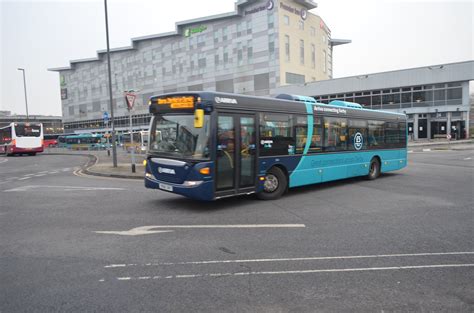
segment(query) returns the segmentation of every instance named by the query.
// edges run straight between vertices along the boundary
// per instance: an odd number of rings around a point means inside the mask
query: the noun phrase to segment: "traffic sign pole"
[[[129,129],[130,133],[131,153],[131,165],[132,173],[135,173],[135,150],[133,136],[132,115],[132,111],[136,96],[135,94],[129,92],[125,94],[125,97],[129,112]]]

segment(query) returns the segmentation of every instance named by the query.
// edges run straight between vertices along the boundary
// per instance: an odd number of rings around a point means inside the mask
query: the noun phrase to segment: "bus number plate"
[[[173,191],[173,187],[170,185],[165,184],[161,183],[159,183],[159,188],[163,190],[169,191]]]

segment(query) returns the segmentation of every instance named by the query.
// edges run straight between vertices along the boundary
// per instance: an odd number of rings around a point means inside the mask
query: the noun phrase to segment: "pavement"
[[[35,156],[0,157],[0,312],[290,312],[474,312],[474,276],[473,207],[474,149],[462,151],[436,151],[411,153],[406,169],[383,175],[374,181],[357,178],[292,189],[280,199],[273,201],[258,201],[253,195],[230,198],[208,203],[196,202],[174,194],[143,188],[143,181],[83,175],[78,170],[92,159],[86,155],[67,155],[39,154]]]
[[[145,154],[135,154],[135,173],[132,172],[131,159],[131,155],[118,146],[117,151],[117,167],[113,167],[112,157],[105,151],[74,151],[58,148],[48,148],[44,153],[51,154],[85,154],[90,155],[96,159],[82,168],[82,173],[89,175],[130,179],[144,179],[144,170],[143,161],[145,158]],[[409,142],[408,147],[409,153],[416,152],[428,152],[434,150],[451,150],[460,151],[472,149],[474,146],[474,140],[468,139],[469,140],[447,141],[439,141],[441,140]]]
[[[132,155],[119,147],[117,147],[117,167],[113,167],[112,151],[109,152],[105,150],[77,151],[73,151],[62,148],[50,148],[46,149],[45,154],[72,155],[87,155],[91,157],[92,161],[84,165],[81,170],[84,174],[97,176],[132,179],[144,179],[144,168],[143,161],[145,158],[145,154],[135,154],[135,173],[132,172]]]

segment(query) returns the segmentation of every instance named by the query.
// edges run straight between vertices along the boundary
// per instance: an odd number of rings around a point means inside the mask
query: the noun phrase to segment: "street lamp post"
[[[29,118],[28,109],[27,95],[26,82],[25,69],[21,68],[18,68],[18,70],[22,71],[23,75],[24,88],[24,92],[26,108],[26,119],[28,122]]]
[[[110,109],[111,117],[110,121],[112,128],[112,141],[113,163],[113,167],[117,167],[117,162],[116,139],[115,129],[114,116],[113,103],[112,88],[112,77],[111,72],[110,49],[109,40],[108,21],[107,0],[104,0],[105,12],[106,39],[107,45],[107,50],[108,72],[109,89],[110,105]]]

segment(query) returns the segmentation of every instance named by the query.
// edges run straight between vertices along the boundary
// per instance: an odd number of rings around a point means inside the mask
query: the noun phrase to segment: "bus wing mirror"
[[[197,128],[202,128],[204,124],[204,110],[202,109],[197,109],[195,110],[194,119],[194,127]]]

